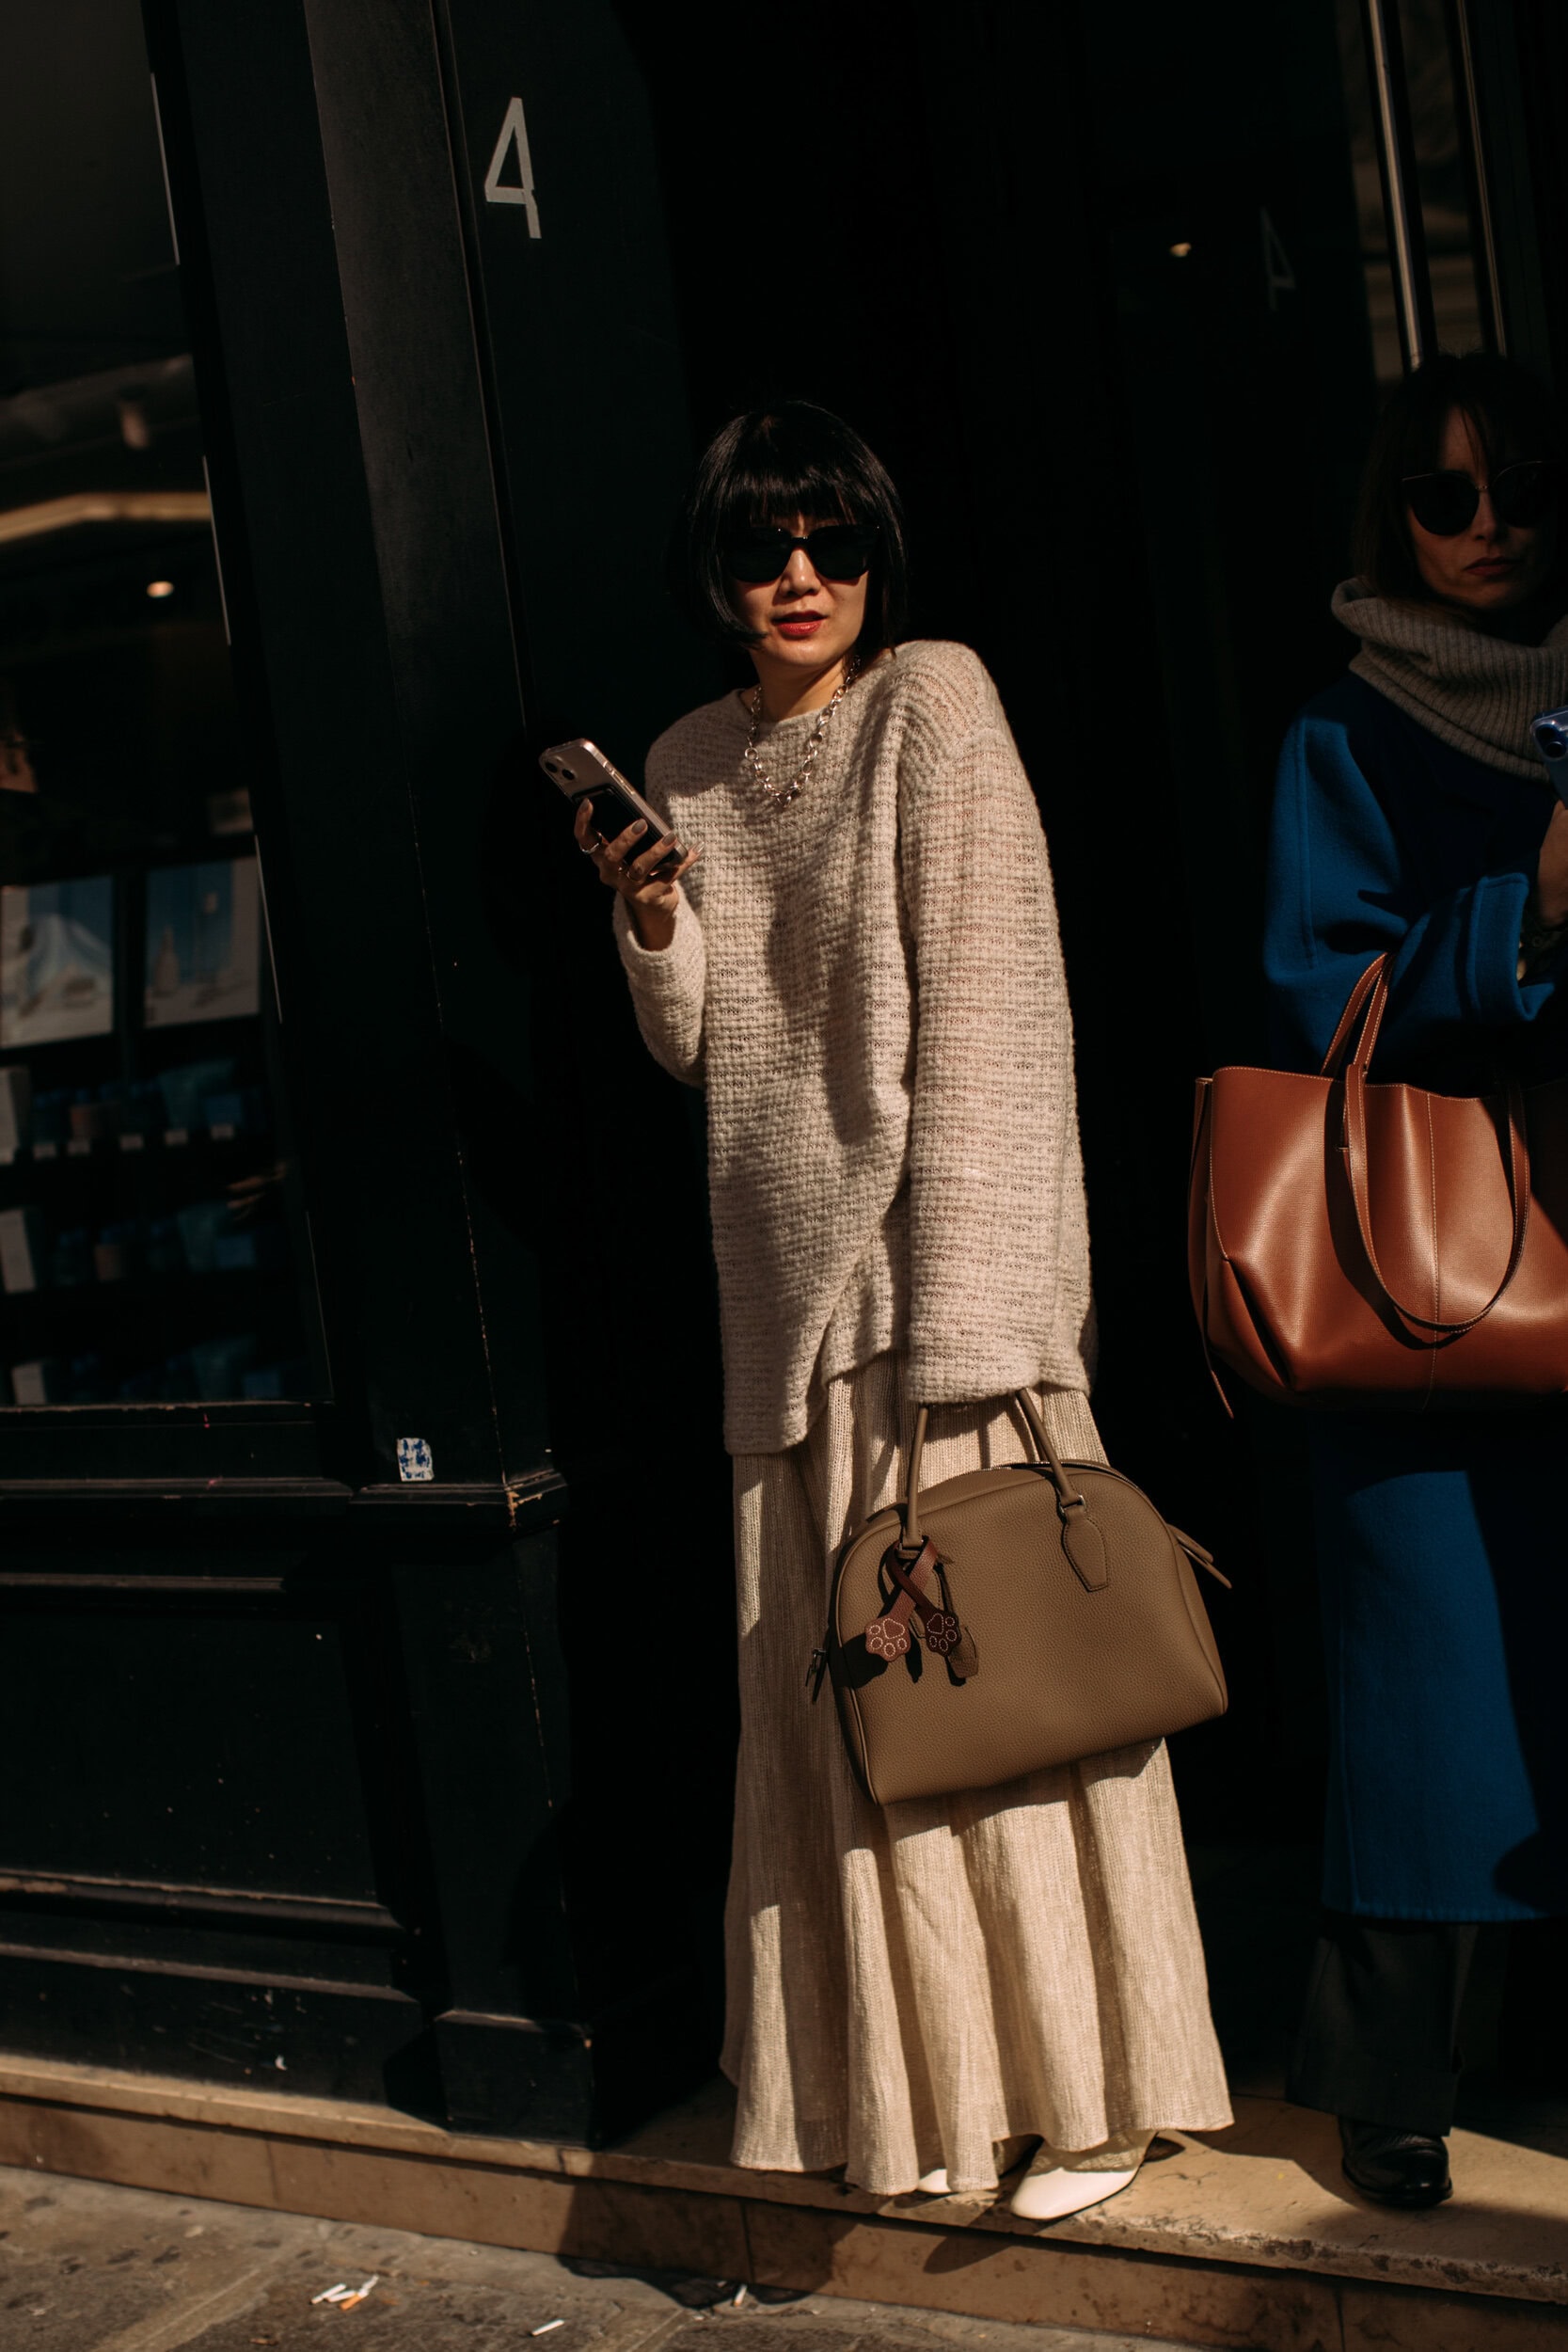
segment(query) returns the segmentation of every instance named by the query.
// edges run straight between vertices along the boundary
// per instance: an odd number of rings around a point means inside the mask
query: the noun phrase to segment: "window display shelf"
[[[39,1168],[79,1165],[83,1162],[118,1162],[123,1157],[176,1155],[186,1161],[199,1153],[220,1151],[230,1154],[245,1147],[258,1152],[270,1141],[266,1132],[245,1128],[230,1122],[205,1128],[167,1129],[27,1144],[0,1152],[0,1171],[14,1168]]]

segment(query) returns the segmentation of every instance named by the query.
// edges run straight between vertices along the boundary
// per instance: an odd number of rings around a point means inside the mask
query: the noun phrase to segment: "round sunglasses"
[[[1559,469],[1552,460],[1520,460],[1499,469],[1485,485],[1478,485],[1467,474],[1454,470],[1435,471],[1404,479],[1402,485],[1409,510],[1422,529],[1435,537],[1456,536],[1469,527],[1478,512],[1482,487],[1489,492],[1495,517],[1504,528],[1531,528],[1541,523],[1555,501],[1559,487]]]
[[[841,583],[857,580],[868,570],[879,534],[874,525],[837,523],[818,527],[805,535],[794,535],[783,527],[758,526],[737,532],[724,544],[723,556],[731,577],[749,584],[765,584],[779,579],[796,548],[803,548],[819,578]]]

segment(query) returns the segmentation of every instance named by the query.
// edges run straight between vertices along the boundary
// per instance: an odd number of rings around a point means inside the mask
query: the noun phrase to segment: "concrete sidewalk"
[[[1168,2352],[1151,2338],[1010,2325],[826,2297],[775,2305],[733,2301],[738,2282],[616,2271],[612,2266],[154,2193],[14,2169],[0,2169],[0,2344],[8,2352]],[[376,2275],[369,2297],[345,2312],[311,2299],[339,2283],[355,2288]]]

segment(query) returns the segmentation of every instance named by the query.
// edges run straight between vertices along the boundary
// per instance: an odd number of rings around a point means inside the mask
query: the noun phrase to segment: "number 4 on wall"
[[[524,108],[520,96],[511,99],[483,186],[487,203],[523,205],[527,211],[530,237],[540,238],[541,232]],[[517,179],[504,183],[501,175],[515,154]]]

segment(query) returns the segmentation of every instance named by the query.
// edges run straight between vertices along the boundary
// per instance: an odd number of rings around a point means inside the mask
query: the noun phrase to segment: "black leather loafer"
[[[1452,2189],[1445,2140],[1430,2135],[1394,2130],[1381,2124],[1339,2118],[1344,2174],[1364,2196],[1382,2204],[1409,2209],[1433,2206],[1450,2197]]]

